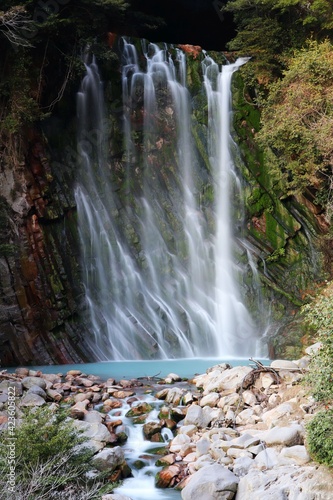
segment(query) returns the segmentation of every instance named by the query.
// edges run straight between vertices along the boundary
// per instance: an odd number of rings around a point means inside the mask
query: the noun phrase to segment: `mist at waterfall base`
[[[261,302],[259,282],[251,247],[242,235],[242,182],[233,163],[237,148],[231,134],[231,76],[247,59],[239,59],[233,64],[218,65],[205,53],[202,59],[202,92],[207,110],[206,151],[209,165],[203,165],[193,135],[192,99],[186,85],[186,54],[179,49],[160,48],[154,44],[142,43],[143,57],[138,55],[134,45],[124,40],[122,55],[123,154],[121,160],[112,160],[110,124],[104,98],[104,88],[95,59],[90,57],[78,97],[78,148],[82,161],[75,195],[77,204],[81,244],[83,280],[91,330],[90,345],[98,360],[125,360],[191,358],[246,358],[250,356],[265,357],[261,341],[265,327],[256,325],[245,304],[248,291],[243,284],[243,276],[252,272],[252,291],[256,296],[259,311]],[[202,193],[207,184],[213,188],[214,200],[209,206],[202,202]],[[235,254],[246,256],[246,263],[236,260]]]

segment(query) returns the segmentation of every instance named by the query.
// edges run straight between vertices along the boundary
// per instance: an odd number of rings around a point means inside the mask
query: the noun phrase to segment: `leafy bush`
[[[313,459],[320,463],[333,467],[333,408],[329,408],[333,401],[333,284],[331,283],[326,288],[313,302],[303,307],[303,311],[306,321],[315,331],[317,336],[317,340],[323,345],[312,358],[310,364],[308,373],[304,380],[309,387],[314,398],[325,405],[327,409],[318,412],[306,426],[307,436],[307,444],[308,450]]]
[[[68,419],[66,411],[62,410],[52,413],[49,408],[38,408],[28,412],[23,421],[22,425],[18,427],[15,434],[16,440],[16,446],[19,454],[22,454],[22,459],[26,464],[33,465],[38,463],[47,461],[55,455],[72,453],[72,451],[76,446],[84,441],[73,425],[74,421]],[[77,453],[77,460],[81,461],[81,457],[82,453]]]
[[[306,428],[307,432],[307,438],[308,450],[312,458],[319,463],[324,464],[330,467],[333,467],[333,409],[330,410],[318,412],[310,422],[308,423]]]
[[[81,500],[100,498],[103,486],[103,477],[99,476],[92,480],[88,479],[87,472],[92,468],[89,464],[93,452],[84,446],[85,439],[80,435],[73,425],[74,421],[68,418],[66,412],[62,410],[53,412],[48,408],[35,408],[26,413],[21,424],[15,428],[15,494],[11,496],[7,483],[9,473],[8,444],[12,441],[7,431],[0,432],[0,490],[6,495],[0,498],[20,500],[62,499]]]
[[[265,153],[271,168],[271,174],[280,189],[280,194],[285,197],[291,194],[302,192],[312,186],[317,192],[325,188],[326,196],[322,201],[327,204],[330,200],[330,187],[332,167],[332,143],[330,139],[333,122],[332,96],[333,92],[333,45],[328,41],[318,43],[314,41],[309,41],[306,47],[294,53],[293,57],[289,59],[288,68],[284,73],[284,78],[270,86],[270,91],[262,115],[262,130],[257,134],[258,143]]]
[[[330,284],[313,302],[304,306],[302,310],[305,316],[306,322],[313,328],[316,333],[317,341],[321,342],[322,346],[312,358],[307,376],[305,377],[305,381],[311,389],[313,397],[318,401],[328,404],[333,401],[333,284]]]
[[[270,83],[280,76],[293,49],[299,49],[305,45],[305,41],[310,37],[320,41],[332,36],[332,2],[328,0],[246,0],[228,0],[223,10],[232,13],[236,28],[236,35],[228,44],[228,48],[241,54],[253,56],[251,64],[245,65],[241,72],[245,75],[246,84],[251,86],[251,72],[260,84],[269,88]]]

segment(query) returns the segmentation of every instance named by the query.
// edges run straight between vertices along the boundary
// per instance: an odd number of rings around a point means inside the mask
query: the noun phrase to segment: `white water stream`
[[[173,500],[180,499],[180,492],[172,489],[160,489],[155,487],[155,476],[162,468],[155,465],[156,461],[161,457],[153,451],[166,445],[173,437],[172,432],[167,428],[162,429],[161,434],[164,439],[164,443],[151,442],[145,439],[143,433],[143,424],[133,424],[132,418],[125,416],[128,411],[139,403],[146,402],[155,407],[147,417],[146,422],[159,422],[158,416],[159,408],[165,402],[157,400],[151,396],[141,396],[140,400],[131,406],[125,402],[121,409],[112,410],[109,414],[110,421],[122,419],[128,439],[123,448],[125,455],[125,459],[132,471],[133,477],[125,479],[122,485],[114,490],[114,493],[118,493],[127,496],[133,500]],[[137,461],[141,462],[142,468],[138,468]]]
[[[192,134],[191,98],[186,86],[186,56],[179,49],[173,50],[173,58],[167,48],[161,49],[157,45],[143,43],[145,67],[140,69],[135,47],[124,40],[122,80],[124,112],[123,116],[125,180],[126,195],[119,196],[112,182],[115,166],[109,161],[103,87],[95,61],[86,64],[86,73],[78,97],[79,147],[82,163],[75,194],[77,203],[82,250],[83,277],[92,331],[91,344],[99,359],[139,359],[207,356],[242,357],[258,355],[258,332],[246,307],[241,284],[244,271],[253,273],[255,266],[252,258],[242,267],[233,260],[235,247],[246,255],[251,251],[233,231],[232,201],[240,195],[241,185],[234,167],[232,150],[236,148],[230,133],[231,111],[231,76],[245,60],[220,67],[207,55],[203,61],[203,81],[208,107],[208,154],[210,159],[215,203],[213,228],[200,202],[200,166]],[[163,153],[166,144],[177,165],[164,165],[168,160]],[[170,129],[170,136],[162,129],[159,118],[162,114]],[[136,148],[134,137],[140,133],[142,137],[141,149]]]

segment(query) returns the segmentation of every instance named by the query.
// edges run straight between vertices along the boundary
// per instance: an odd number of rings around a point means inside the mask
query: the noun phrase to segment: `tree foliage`
[[[271,81],[280,76],[291,50],[301,48],[309,37],[320,41],[333,34],[333,6],[331,0],[229,0],[224,9],[233,14],[237,29],[236,37],[229,43],[229,48],[253,57],[252,68],[259,82],[264,85],[268,85]]]
[[[280,192],[285,196],[304,191],[308,187],[314,189],[321,194],[322,201],[330,195],[333,167],[333,144],[331,139],[333,131],[333,47],[329,41],[320,42],[310,41],[307,46],[295,52],[288,64],[288,68],[284,73],[283,78],[270,86],[270,90],[262,112],[262,127],[257,137],[259,144],[266,154],[266,159],[269,163],[272,175],[278,184]],[[323,189],[327,195],[323,196]]]
[[[48,38],[58,42],[59,46],[63,46],[63,41],[68,49],[73,43],[82,45],[86,39],[102,39],[108,31],[123,29],[126,25],[135,33],[136,26],[148,28],[152,30],[163,23],[163,20],[155,16],[144,14],[131,9],[129,3],[125,0],[20,0],[2,0],[0,8],[0,39],[9,41],[14,49],[24,46],[29,47],[35,47]]]

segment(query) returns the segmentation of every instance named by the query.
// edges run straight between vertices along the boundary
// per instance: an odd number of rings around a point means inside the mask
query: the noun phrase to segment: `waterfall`
[[[231,151],[232,139],[230,131],[231,116],[231,83],[232,75],[239,67],[247,62],[247,58],[240,58],[233,64],[223,65],[220,72],[218,65],[207,55],[203,62],[204,81],[208,100],[208,121],[210,125],[210,131],[209,152],[215,177],[216,193],[216,228],[214,250],[215,272],[215,292],[216,322],[218,351],[233,356],[245,356],[250,354],[252,347],[246,342],[253,336],[254,326],[251,318],[239,294],[236,277],[239,271],[236,267],[233,256],[233,246],[234,236],[232,231],[231,202],[232,196],[238,193],[231,187],[238,184]]]
[[[231,201],[240,194],[241,186],[234,165],[232,152],[235,147],[230,133],[231,113],[231,76],[245,60],[220,67],[207,55],[203,61],[203,81],[208,107],[208,151],[211,174],[210,182],[214,187],[215,207],[202,206],[201,195],[208,173],[203,174],[192,134],[191,97],[186,86],[186,55],[179,49],[161,48],[155,44],[141,43],[145,66],[133,45],[124,40],[122,68],[123,127],[124,147],[121,165],[123,178],[120,187],[115,164],[110,162],[108,128],[102,85],[95,60],[86,63],[86,72],[78,96],[78,149],[81,159],[79,176],[75,194],[77,204],[82,252],[83,280],[91,327],[91,343],[99,359],[137,359],[211,356],[228,357],[256,355],[256,339],[254,322],[246,308],[240,285],[244,268],[234,261],[234,249],[246,255],[248,250],[233,230]],[[252,270],[254,264],[252,259],[246,266]]]

